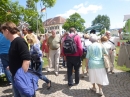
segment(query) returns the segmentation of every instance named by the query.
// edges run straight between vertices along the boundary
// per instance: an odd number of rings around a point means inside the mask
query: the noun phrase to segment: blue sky
[[[101,15],[106,15],[110,17],[111,28],[116,28],[123,27],[125,23],[124,21],[123,23],[124,15],[129,14],[130,14],[130,0],[57,0],[56,4],[51,8],[47,8],[46,10],[47,14],[47,20],[48,18],[52,18],[60,15],[61,16],[65,17],[66,18],[70,16],[72,14],[76,12],[78,12],[85,21],[86,21],[85,26],[87,27],[91,26],[91,22],[95,19],[96,16],[100,14]],[[26,0],[18,0],[20,4],[21,5],[25,6],[26,4]],[[38,11],[42,10],[41,9],[40,3],[38,3]],[[46,17],[43,17],[43,21],[44,19],[45,21]],[[11,1],[15,1],[17,0],[13,0]],[[41,7],[44,8],[44,6]]]

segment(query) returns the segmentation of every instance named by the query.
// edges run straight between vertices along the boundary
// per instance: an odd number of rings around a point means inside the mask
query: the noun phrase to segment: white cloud
[[[111,29],[116,28],[123,28],[125,24],[125,22],[120,22],[118,23],[111,23],[111,28],[110,26]]]
[[[75,9],[77,9],[84,6],[82,2],[81,4],[77,5],[74,6]]]
[[[62,14],[58,14],[57,16],[69,17],[70,15],[76,12],[80,14],[88,14],[89,12],[96,13],[97,11],[102,10],[102,6],[98,5],[88,5],[87,7],[85,2],[84,4],[82,3],[78,5],[75,5],[73,8]]]

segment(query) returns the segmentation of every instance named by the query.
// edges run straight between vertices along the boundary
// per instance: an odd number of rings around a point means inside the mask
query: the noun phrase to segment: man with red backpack
[[[75,85],[78,85],[79,83],[79,70],[81,63],[81,58],[83,51],[81,41],[80,36],[76,34],[76,32],[75,28],[70,28],[70,34],[67,35],[64,40],[62,49],[63,53],[66,58],[67,64],[67,70],[68,82],[68,86],[71,87],[74,85],[72,77],[72,71],[74,67],[75,73]]]

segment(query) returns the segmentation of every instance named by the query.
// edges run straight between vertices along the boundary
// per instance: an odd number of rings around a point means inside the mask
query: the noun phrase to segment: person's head
[[[121,28],[120,30],[119,28],[118,33],[121,34],[122,30]]]
[[[36,37],[32,34],[28,34],[26,37],[28,43],[32,45],[36,43],[37,43]]]
[[[32,29],[28,29],[28,34],[34,33],[33,32],[33,30]]]
[[[90,34],[96,34],[96,30],[92,29],[90,32]]]
[[[28,28],[24,27],[22,30],[22,32],[24,35],[28,34]]]
[[[1,30],[3,34],[6,38],[10,40],[10,39],[13,35],[18,33],[19,31],[16,26],[13,22],[7,22],[1,25]]]
[[[48,39],[49,35],[47,34],[45,34],[45,39]]]
[[[89,39],[92,43],[95,42],[99,41],[98,40],[98,36],[95,34],[91,35],[91,37]]]
[[[89,39],[89,35],[88,34],[84,34],[84,37],[85,39]]]
[[[76,31],[77,30],[73,27],[71,27],[69,31],[71,33],[75,33]]]
[[[105,42],[109,39],[105,36],[102,36],[101,38],[101,42]]]
[[[56,35],[56,31],[54,30],[52,30],[51,33],[54,38]]]
[[[106,31],[105,35],[109,40],[111,36],[111,32],[110,31]]]

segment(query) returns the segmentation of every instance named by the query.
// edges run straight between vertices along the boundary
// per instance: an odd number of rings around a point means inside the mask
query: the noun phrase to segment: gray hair
[[[92,43],[98,41],[98,36],[96,34],[92,34],[90,37],[90,39],[89,39]]]

